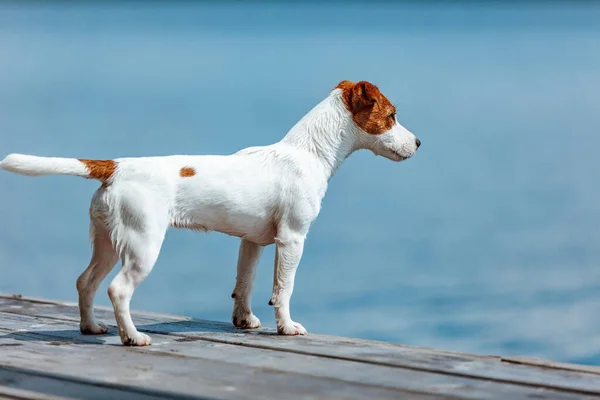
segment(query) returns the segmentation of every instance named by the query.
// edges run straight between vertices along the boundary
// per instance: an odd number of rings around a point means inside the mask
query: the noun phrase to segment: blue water
[[[292,315],[311,332],[351,336],[408,344],[490,354],[539,356],[556,360],[600,364],[600,168],[600,6],[591,2],[494,5],[463,3],[452,4],[330,3],[195,5],[190,2],[162,5],[151,3],[67,5],[17,2],[0,4],[0,157],[11,152],[86,158],[204,153],[227,154],[247,146],[274,143],[342,79],[374,81],[398,107],[400,120],[424,142],[416,157],[398,165],[364,151],[352,155],[332,181],[321,212],[309,235],[292,302]],[[97,183],[71,177],[32,178],[0,173],[0,291],[76,301],[75,279],[89,261],[87,207]],[[238,240],[224,235],[171,231],[154,270],[134,295],[132,308],[229,321]],[[273,248],[267,248],[260,263],[253,309],[266,326],[274,326],[272,310],[267,304],[271,293]],[[98,303],[108,305],[106,280],[99,291]]]

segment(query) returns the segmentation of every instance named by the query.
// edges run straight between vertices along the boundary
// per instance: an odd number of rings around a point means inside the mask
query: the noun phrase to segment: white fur
[[[10,154],[0,163],[0,167],[6,170],[24,175],[37,176],[52,174],[63,174],[87,177],[88,172],[84,164],[77,159],[52,157],[38,157],[29,155],[15,154]]]
[[[129,306],[134,290],[150,272],[157,259],[167,227],[173,226],[226,233],[241,238],[236,283],[234,290],[235,303],[232,318],[236,327],[257,328],[261,323],[251,310],[250,303],[255,270],[263,246],[276,243],[273,291],[270,304],[274,305],[278,332],[285,335],[306,334],[304,327],[290,318],[290,303],[296,270],[302,255],[304,242],[311,225],[317,216],[330,179],[341,164],[354,150],[365,148],[397,162],[411,157],[418,148],[415,136],[397,123],[391,130],[380,135],[370,135],[357,127],[341,99],[341,89],[336,89],[300,120],[280,142],[267,146],[246,148],[232,155],[180,156],[117,159],[118,167],[110,180],[99,188],[93,197],[90,210],[93,254],[90,264],[77,281],[81,319],[81,331],[87,333],[104,333],[108,327],[96,322],[93,311],[93,298],[101,281],[121,258],[124,265],[109,286],[109,295],[114,307],[119,333],[124,344],[145,345],[150,343],[150,337],[137,331],[131,319]],[[45,158],[11,154],[0,165],[10,171],[31,175],[54,173],[88,176],[84,165],[75,159]],[[179,173],[182,167],[194,168],[196,175],[182,178]]]

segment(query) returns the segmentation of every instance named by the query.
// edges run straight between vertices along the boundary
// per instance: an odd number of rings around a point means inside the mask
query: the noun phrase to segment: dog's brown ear
[[[350,104],[351,112],[355,114],[364,109],[370,107],[372,107],[376,100],[373,94],[372,86],[374,86],[368,82],[362,81],[353,85],[349,92],[348,106]]]
[[[395,122],[394,116],[395,112],[395,108],[376,86],[367,81],[361,81],[357,83],[353,83],[348,81],[343,81],[336,87],[342,90],[341,96],[347,110],[351,112],[353,121],[365,132],[376,135],[386,132],[392,127]]]

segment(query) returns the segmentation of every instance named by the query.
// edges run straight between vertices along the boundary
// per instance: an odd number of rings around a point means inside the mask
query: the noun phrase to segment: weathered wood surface
[[[573,399],[600,398],[600,368],[521,358],[504,358],[493,356],[481,356],[362,340],[311,334],[306,337],[282,337],[269,328],[248,332],[234,328],[231,324],[140,312],[134,314],[134,320],[139,329],[153,336],[153,346],[138,348],[122,347],[114,328],[106,335],[84,336],[78,330],[79,315],[76,305],[0,295],[0,398],[79,398],[104,399],[121,398],[144,399],[171,398],[242,399],[440,399],[445,398],[468,399]],[[97,318],[114,325],[113,311],[98,307]]]

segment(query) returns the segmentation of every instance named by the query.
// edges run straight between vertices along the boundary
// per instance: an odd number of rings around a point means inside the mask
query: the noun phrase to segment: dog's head
[[[411,132],[398,123],[396,116],[396,109],[391,103],[379,90],[376,86],[366,81],[355,83],[348,81],[342,81],[335,88],[341,90],[341,97],[356,127],[356,142],[359,147],[369,149],[374,153],[395,161],[401,161],[413,156],[421,143]]]

